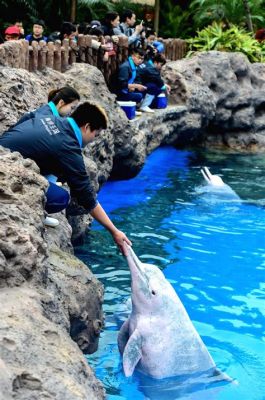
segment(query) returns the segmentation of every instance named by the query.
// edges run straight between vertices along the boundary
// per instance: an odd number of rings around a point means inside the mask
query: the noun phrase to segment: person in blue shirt
[[[124,254],[123,243],[124,241],[130,245],[130,241],[124,233],[116,228],[102,207],[98,202],[86,170],[82,154],[82,148],[94,139],[96,135],[99,135],[101,130],[107,128],[108,120],[107,116],[104,110],[99,106],[88,102],[84,102],[77,107],[70,117],[64,118],[52,115],[40,115],[30,119],[12,128],[4,133],[0,138],[0,145],[11,150],[20,152],[23,157],[33,159],[39,167],[41,175],[47,175],[51,174],[57,176],[62,181],[66,181],[70,189],[70,193],[72,198],[76,199],[77,203],[110,232],[114,240]],[[46,193],[46,205],[45,209],[49,213],[59,212],[67,207],[69,203],[70,197],[67,191],[62,187],[50,182],[49,187]]]
[[[76,108],[80,99],[79,93],[73,88],[69,86],[67,86],[57,89],[51,90],[48,95],[48,103],[33,111],[28,112],[21,117],[17,122],[15,126],[23,122],[36,116],[47,115],[62,116],[62,117],[70,115],[72,111]]]
[[[43,35],[45,24],[43,20],[36,20],[35,22],[34,20],[32,32],[33,33],[26,35],[25,39],[29,42],[30,46],[32,43],[32,41],[36,41],[38,42],[43,41],[47,42],[47,37]]]

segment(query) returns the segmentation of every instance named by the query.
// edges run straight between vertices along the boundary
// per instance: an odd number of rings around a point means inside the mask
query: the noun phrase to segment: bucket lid
[[[122,107],[122,106],[126,106],[131,107],[136,106],[136,102],[130,101],[117,101],[118,104]]]

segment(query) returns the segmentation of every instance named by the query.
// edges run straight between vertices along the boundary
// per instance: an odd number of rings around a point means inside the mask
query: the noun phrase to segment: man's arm
[[[126,254],[126,250],[123,245],[124,240],[130,247],[132,244],[131,242],[123,232],[117,229],[115,225],[112,222],[102,207],[98,202],[96,206],[96,207],[90,211],[90,215],[95,219],[110,232],[113,237],[113,239],[121,251],[126,257],[129,254]]]
[[[102,206],[98,203],[90,181],[85,168],[84,161],[79,148],[75,147],[70,152],[67,148],[67,143],[64,142],[63,150],[61,152],[59,158],[66,180],[73,196],[77,198],[78,203],[88,210],[92,217],[94,218],[110,232],[114,240],[124,255],[126,255],[123,246],[124,241],[130,245],[132,245],[130,241],[122,231],[118,230],[107,215]]]

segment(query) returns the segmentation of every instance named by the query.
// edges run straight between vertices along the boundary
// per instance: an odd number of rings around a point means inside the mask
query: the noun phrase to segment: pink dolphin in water
[[[172,286],[166,279],[163,273],[156,266],[142,263],[137,257],[131,248],[125,244],[128,251],[127,261],[131,272],[131,289],[132,311],[129,317],[122,326],[118,338],[118,346],[123,358],[123,366],[126,377],[131,376],[135,369],[151,377],[158,379],[208,371],[215,375],[216,369],[215,364],[207,349],[192,323],[183,305]]]

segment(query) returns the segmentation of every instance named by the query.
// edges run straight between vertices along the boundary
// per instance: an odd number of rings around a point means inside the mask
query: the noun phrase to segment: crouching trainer
[[[123,241],[126,241],[130,246],[130,241],[124,233],[116,228],[102,207],[98,202],[85,168],[82,152],[82,148],[92,141],[99,134],[101,130],[107,128],[108,119],[104,109],[97,105],[88,102],[84,102],[77,107],[70,117],[65,118],[49,115],[32,118],[12,128],[3,134],[0,138],[0,145],[10,149],[12,151],[19,151],[24,158],[29,158],[35,161],[39,167],[42,175],[57,177],[61,181],[66,181],[70,189],[71,196],[76,199],[78,204],[83,207],[101,224],[110,232],[119,248],[123,251]],[[63,188],[56,185],[52,179],[46,194],[47,201],[45,210],[49,213],[56,213],[66,208],[70,199],[68,192]]]

